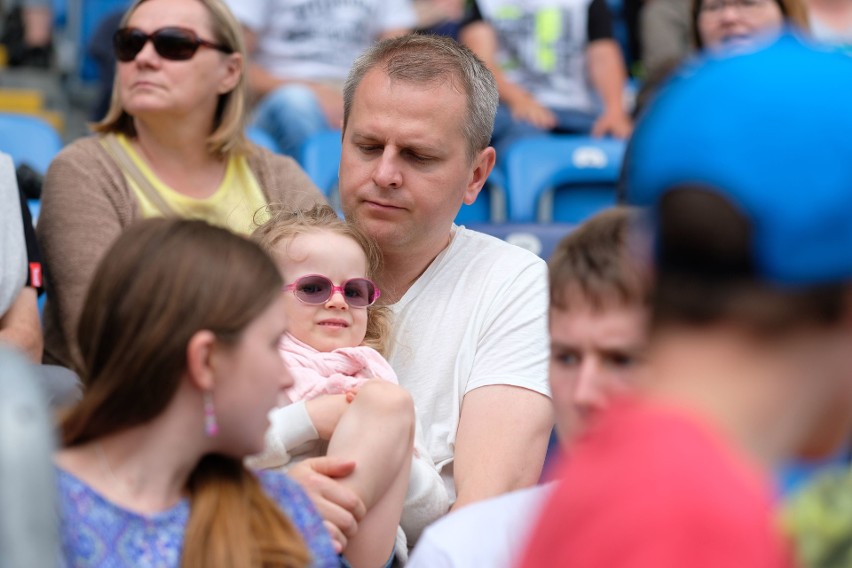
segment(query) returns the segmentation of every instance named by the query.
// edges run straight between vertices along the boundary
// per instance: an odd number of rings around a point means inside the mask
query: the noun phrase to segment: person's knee
[[[414,404],[410,393],[401,386],[381,380],[370,380],[360,387],[355,400],[369,406],[371,415],[385,418],[398,424],[409,425],[413,431],[415,419]]]
[[[298,121],[314,121],[323,117],[321,108],[317,97],[309,87],[299,84],[288,84],[277,88],[265,96],[258,106],[258,115],[267,114],[273,112],[279,115],[287,115]]]
[[[309,137],[328,128],[327,120],[318,100],[311,89],[304,85],[291,84],[279,87],[261,100],[255,112],[254,125],[268,132],[277,142],[282,153],[298,158],[302,146]]]

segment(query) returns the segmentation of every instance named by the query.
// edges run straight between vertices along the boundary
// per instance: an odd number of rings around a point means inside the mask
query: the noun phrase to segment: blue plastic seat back
[[[618,42],[625,60],[627,62],[631,61],[632,55],[630,51],[629,36],[624,0],[607,0],[607,4],[611,14],[612,20],[614,39]]]
[[[91,83],[96,81],[100,75],[96,61],[88,53],[88,47],[96,30],[103,19],[118,11],[126,10],[131,4],[130,0],[69,0],[67,15],[67,23],[69,36],[77,47],[77,56],[76,67],[77,77],[84,83]]]
[[[492,202],[490,193],[487,187],[484,187],[473,204],[469,205],[463,205],[455,220],[455,224],[486,223],[491,220],[491,210]]]
[[[494,236],[500,239],[530,251],[547,261],[560,241],[576,227],[572,224],[562,223],[551,223],[547,224],[529,223],[522,224],[512,223],[483,223],[468,225],[468,228]]]
[[[469,205],[463,205],[455,219],[455,224],[490,223],[505,221],[506,215],[505,178],[501,170],[495,167],[492,171],[486,183],[480,192],[475,202]]]
[[[60,29],[64,27],[67,22],[68,8],[68,0],[53,0],[52,4],[53,18],[53,22],[55,29]]]
[[[42,119],[31,115],[10,113],[0,113],[0,150],[10,155],[16,166],[26,164],[43,175],[52,160],[62,147],[62,141],[58,133],[49,123]]]
[[[617,186],[626,143],[619,140],[574,136],[543,136],[521,140],[509,148],[505,161],[506,182],[509,221],[526,223],[557,221],[577,224],[593,213],[615,202]]]
[[[326,197],[332,196],[336,191],[338,180],[338,172],[341,155],[341,132],[337,130],[328,130],[313,135],[302,145],[299,161],[303,169]]]
[[[573,188],[557,187],[552,197],[552,205],[548,208],[553,212],[547,219],[561,222],[580,223],[587,219],[596,213],[608,207],[615,205],[617,201],[616,189],[609,183],[602,184],[591,184]]]

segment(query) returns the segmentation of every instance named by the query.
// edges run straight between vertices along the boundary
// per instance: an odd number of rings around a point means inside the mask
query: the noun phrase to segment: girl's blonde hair
[[[238,84],[232,91],[220,95],[214,118],[214,126],[206,141],[208,152],[215,155],[228,156],[239,153],[249,153],[251,147],[245,135],[248,92],[246,66],[249,62],[243,38],[241,26],[223,0],[199,0],[207,10],[213,35],[213,41],[230,49],[232,53],[239,53],[242,57],[242,67]],[[134,138],[137,134],[133,120],[123,107],[116,78],[113,85],[110,106],[106,115],[101,121],[92,125],[93,131],[102,134],[115,133]],[[121,21],[120,27],[125,27],[135,10],[147,0],[136,0],[128,9]]]
[[[285,210],[274,205],[267,208],[270,218],[254,231],[251,238],[272,256],[277,258],[277,246],[283,241],[288,241],[298,235],[311,232],[328,231],[350,238],[356,242],[364,252],[367,260],[367,277],[373,279],[380,270],[382,262],[381,252],[374,240],[367,235],[355,225],[341,220],[329,205],[319,204],[308,210]],[[374,305],[367,308],[368,320],[366,334],[363,344],[373,348],[386,357],[389,349],[390,319],[390,310],[386,307]]]
[[[221,344],[228,346],[238,343],[244,330],[280,295],[281,277],[270,257],[249,240],[199,221],[156,218],[140,221],[123,232],[103,258],[93,278],[80,319],[78,336],[83,362],[84,397],[63,420],[61,427],[63,446],[72,447],[146,423],[160,415],[174,398],[187,367],[187,344],[198,331],[210,330]],[[309,554],[296,528],[237,457],[209,453],[195,466],[186,484],[191,510],[184,537],[181,568],[242,566],[251,568],[306,567],[310,562]]]

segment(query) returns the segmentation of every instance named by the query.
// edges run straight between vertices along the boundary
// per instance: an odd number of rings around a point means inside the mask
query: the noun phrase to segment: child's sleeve
[[[304,401],[299,401],[286,406],[276,408],[269,412],[270,425],[265,436],[265,449],[261,454],[247,458],[246,464],[250,467],[256,469],[266,469],[282,467],[288,463],[292,458],[289,452],[308,442],[316,440],[320,437],[311,420]]]

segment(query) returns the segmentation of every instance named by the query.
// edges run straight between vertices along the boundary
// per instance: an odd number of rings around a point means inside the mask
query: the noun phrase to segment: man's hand
[[[536,101],[535,98],[527,93],[515,95],[511,100],[506,100],[514,119],[520,121],[526,122],[538,128],[545,130],[549,130],[555,127],[557,123],[557,119],[553,112]]]
[[[586,55],[590,81],[601,98],[603,106],[603,112],[593,126],[591,134],[598,137],[610,134],[617,138],[626,138],[631,134],[633,127],[632,121],[624,110],[623,94],[626,78],[626,70],[620,47],[617,42],[611,39],[601,39],[593,41],[587,46]]]
[[[620,139],[625,139],[629,137],[633,129],[633,124],[632,120],[624,111],[606,111],[600,115],[593,125],[591,132],[592,136],[601,137],[608,134]]]
[[[300,484],[316,506],[332,538],[336,550],[339,554],[346,546],[349,539],[357,533],[358,524],[366,512],[365,505],[354,492],[337,481],[350,475],[357,465],[353,462],[329,457],[308,458],[288,470],[288,475]]]

